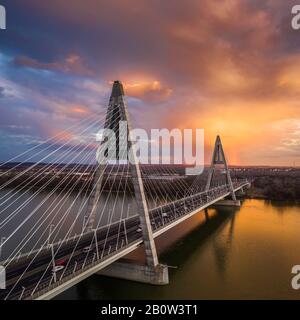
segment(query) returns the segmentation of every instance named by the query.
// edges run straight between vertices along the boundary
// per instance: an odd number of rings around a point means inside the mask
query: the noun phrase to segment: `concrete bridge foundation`
[[[155,285],[165,285],[169,284],[168,266],[160,264],[154,267],[153,267],[135,262],[137,261],[125,260],[124,259],[119,261],[115,262],[97,273],[99,275],[117,278],[127,280]]]
[[[217,202],[212,206],[224,206],[229,207],[227,206],[240,207],[241,205],[241,201],[239,200],[234,200],[224,199],[226,200],[221,200]]]

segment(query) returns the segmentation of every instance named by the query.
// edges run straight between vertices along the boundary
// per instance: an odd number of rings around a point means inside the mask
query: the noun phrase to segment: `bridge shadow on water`
[[[194,221],[187,221],[185,226],[178,226],[178,229],[182,228],[181,233],[177,233],[175,228],[170,231],[170,235],[166,234],[165,237],[169,237],[169,240],[172,244],[162,251],[160,259],[176,265],[182,261],[188,260],[194,253],[196,248],[198,249],[205,245],[209,241],[214,241],[213,235],[221,228],[225,227],[225,225],[230,224],[230,238],[232,238],[234,228],[235,212],[231,209],[209,209],[196,215],[202,215],[204,218],[203,222],[197,217],[200,222],[198,225],[194,226]],[[157,246],[159,251],[161,250],[160,239]],[[191,228],[193,229],[186,232],[187,227]],[[171,236],[174,231],[175,237]]]
[[[208,245],[212,245],[215,267],[221,278],[225,273],[230,249],[234,234],[235,219],[240,208],[223,208],[210,208],[200,212],[184,222],[170,230],[156,239],[157,250],[159,255],[160,262],[172,266],[169,269],[170,285],[166,286],[155,286],[101,276],[95,275],[84,281],[60,295],[56,299],[152,299],[163,299],[169,297],[168,291],[172,290],[170,287],[184,267],[189,261],[193,261],[194,256],[199,254]],[[141,247],[127,257],[127,258],[140,261],[144,260],[143,247]],[[216,235],[226,228],[226,237],[225,242],[219,241]]]

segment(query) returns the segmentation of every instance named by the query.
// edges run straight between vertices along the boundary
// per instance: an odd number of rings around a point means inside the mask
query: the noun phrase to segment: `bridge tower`
[[[232,200],[235,201],[237,200],[236,197],[231,178],[230,173],[225,155],[222,144],[220,136],[218,135],[216,139],[213,153],[211,165],[209,169],[208,179],[207,182],[205,190],[207,191],[210,189],[213,177],[215,172],[216,166],[217,165],[224,165],[225,172],[226,176],[226,180],[231,194]]]
[[[144,188],[142,180],[140,165],[136,157],[135,145],[134,144],[130,137],[131,126],[128,112],[124,97],[124,89],[122,83],[119,81],[115,81],[113,85],[111,96],[109,102],[106,118],[105,129],[110,129],[114,131],[116,135],[116,161],[126,161],[127,163],[128,156],[135,161],[133,163],[129,163],[131,173],[138,213],[142,230],[142,233],[146,256],[147,266],[151,268],[155,268],[159,266],[157,253],[154,240]],[[90,201],[88,206],[85,231],[89,232],[93,230],[96,213],[97,204],[100,199],[103,178],[104,168],[105,164],[100,163],[94,178],[94,182],[96,186],[90,197]],[[129,155],[126,151],[126,158],[122,157],[121,151],[123,152],[124,150],[120,143],[119,133],[121,129],[119,124],[124,121],[127,121],[127,134],[125,139],[127,139],[127,151],[131,152]]]

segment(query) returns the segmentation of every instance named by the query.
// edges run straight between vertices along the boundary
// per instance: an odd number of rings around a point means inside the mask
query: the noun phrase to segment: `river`
[[[292,266],[300,263],[300,205],[258,200],[245,200],[240,209],[210,209],[205,213],[201,212],[157,239],[156,241],[161,262],[174,267],[169,269],[170,284],[166,286],[153,286],[122,280],[103,277],[95,275],[60,295],[56,299],[225,299],[300,299],[300,291],[292,289],[291,284],[292,275],[291,270]]]

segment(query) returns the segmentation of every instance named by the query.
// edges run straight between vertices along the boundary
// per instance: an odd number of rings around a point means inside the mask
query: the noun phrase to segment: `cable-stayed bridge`
[[[6,288],[0,291],[0,299],[50,299],[93,274],[100,272],[112,276],[155,284],[168,284],[168,267],[159,263],[154,239],[200,211],[212,205],[240,205],[235,195],[251,184],[245,180],[232,180],[220,138],[217,137],[205,184],[199,175],[192,179],[180,173],[170,166],[162,167],[155,166],[147,167],[141,166],[136,159],[135,147],[128,137],[131,127],[122,84],[115,80],[107,111],[101,119],[95,119],[94,114],[52,139],[32,148],[23,154],[27,162],[34,160],[31,166],[17,163],[1,173],[0,200],[0,264],[6,268]],[[90,141],[95,129],[101,127],[115,131],[117,137],[115,154],[117,161],[113,166],[105,161],[95,164],[95,141]],[[146,261],[145,265],[127,264],[119,260],[138,248],[143,245]],[[120,136],[119,124],[122,120],[128,122],[124,137]],[[131,164],[127,161],[128,153],[135,161]],[[82,128],[80,134],[74,134],[79,128]],[[102,143],[103,149],[108,146]]]

